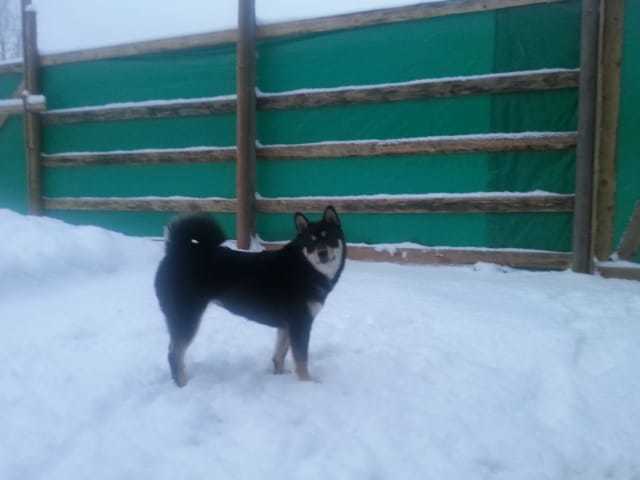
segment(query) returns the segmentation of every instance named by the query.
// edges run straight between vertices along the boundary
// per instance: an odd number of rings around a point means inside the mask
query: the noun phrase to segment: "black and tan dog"
[[[172,376],[176,384],[182,388],[188,381],[184,361],[185,353],[197,332],[202,315],[211,301],[233,313],[262,324],[277,328],[277,341],[273,357],[274,373],[283,373],[285,358],[290,346],[295,360],[295,370],[300,380],[311,380],[307,366],[309,340],[313,321],[340,277],[346,259],[346,245],[339,218],[334,208],[329,205],[320,221],[310,222],[301,212],[294,215],[297,236],[280,250],[260,252],[241,252],[222,246],[225,236],[216,222],[206,215],[194,215],[180,218],[169,225],[165,256],[159,266],[155,280],[156,293],[170,333],[170,341],[168,358]]]

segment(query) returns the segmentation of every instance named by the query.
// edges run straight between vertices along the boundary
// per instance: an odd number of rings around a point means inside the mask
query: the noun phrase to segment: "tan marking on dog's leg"
[[[275,349],[274,354],[272,359],[274,367],[274,374],[281,374],[285,373],[284,365],[286,356],[289,349],[290,345],[289,333],[287,328],[278,328],[277,332],[277,336]]]
[[[296,362],[296,365],[295,370],[299,380],[302,381],[312,381],[312,379],[309,373],[308,368],[307,362]]]
[[[172,342],[169,347],[168,361],[169,361],[172,377],[178,387],[184,387],[188,382],[188,377],[184,361],[185,354],[188,344],[181,342],[174,343]]]

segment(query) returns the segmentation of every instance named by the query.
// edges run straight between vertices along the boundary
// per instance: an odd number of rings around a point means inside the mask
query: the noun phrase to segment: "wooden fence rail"
[[[420,99],[490,94],[516,93],[576,88],[578,84],[579,70],[573,69],[555,69],[553,70],[525,71],[452,78],[428,79],[380,85],[371,85],[326,89],[317,89],[276,93],[266,93],[258,92],[256,96],[257,108],[261,110],[273,110],[348,105],[382,102],[393,102]],[[169,101],[158,100],[99,106],[51,110],[42,115],[45,124],[68,124],[84,122],[116,121],[140,119],[201,116],[233,113],[236,109],[236,95],[209,98]]]
[[[544,4],[558,3],[566,0],[443,0],[435,2],[419,3],[415,5],[296,21],[285,22],[257,27],[256,34],[258,39],[266,39],[287,36],[295,36],[334,31],[352,28],[365,27],[408,21],[415,21],[438,17]],[[183,36],[167,39],[137,42],[128,44],[80,50],[71,52],[43,55],[42,65],[55,65],[78,62],[127,57],[146,54],[168,52],[192,48],[210,47],[237,42],[237,29]],[[0,64],[0,73],[17,72],[21,71],[21,62]]]
[[[533,193],[497,194],[444,194],[372,196],[342,197],[276,198],[255,198],[256,211],[262,213],[322,212],[328,204],[332,204],[342,213],[408,214],[427,213],[492,213],[571,212],[573,208],[573,195]],[[202,211],[215,212],[234,212],[238,205],[235,199],[219,198],[168,197],[56,197],[44,199],[45,208],[55,210],[152,211],[185,212]]]
[[[521,134],[509,134],[468,135],[395,140],[374,140],[350,142],[329,142],[305,144],[260,146],[255,149],[257,157],[265,160],[288,159],[334,158],[387,156],[400,155],[418,155],[493,152],[538,151],[564,150],[574,148],[576,144],[577,132],[529,132]],[[203,147],[200,148],[66,153],[42,155],[43,165],[47,167],[75,167],[99,165],[136,165],[210,163],[236,160],[236,147]]]

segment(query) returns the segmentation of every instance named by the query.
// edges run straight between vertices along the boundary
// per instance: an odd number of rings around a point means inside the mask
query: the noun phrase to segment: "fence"
[[[151,101],[93,107],[55,109],[39,113],[28,111],[25,117],[31,210],[36,213],[46,210],[160,211],[180,212],[201,210],[236,214],[236,234],[240,248],[247,248],[255,229],[256,213],[317,212],[330,202],[342,213],[374,213],[397,214],[420,213],[574,213],[573,253],[526,251],[504,249],[404,248],[383,251],[356,245],[351,250],[353,258],[386,259],[411,262],[462,263],[489,261],[530,268],[564,268],[571,262],[575,271],[591,272],[596,86],[598,51],[599,1],[583,0],[581,70],[561,68],[403,82],[263,94],[255,89],[255,40],[333,31],[541,4],[561,3],[561,0],[451,0],[406,7],[261,27],[256,27],[252,0],[240,0],[239,30],[132,45],[38,57],[35,42],[35,12],[25,11],[25,89],[31,94],[38,93],[37,70],[39,66],[179,50],[190,48],[237,43],[237,95],[172,101]],[[262,198],[256,194],[256,161],[270,162],[282,159],[304,161],[317,158],[331,159],[385,157],[463,153],[562,151],[576,148],[576,194],[526,193],[487,193],[335,196],[304,198]],[[381,140],[335,141],[296,144],[256,145],[256,112],[398,102],[410,100],[562,90],[580,87],[580,119],[577,131],[449,135]],[[80,167],[103,165],[205,164],[236,161],[236,198],[42,197],[41,168]],[[235,112],[237,119],[236,147],[183,148],[82,153],[74,152],[44,154],[40,152],[40,127],[80,123],[220,115]],[[8,65],[5,70],[20,67]]]

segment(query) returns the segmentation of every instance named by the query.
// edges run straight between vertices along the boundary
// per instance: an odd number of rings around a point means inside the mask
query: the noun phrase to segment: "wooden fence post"
[[[37,29],[36,12],[31,7],[31,0],[22,0],[22,20],[24,80],[24,90],[22,94],[24,105],[24,123],[25,149],[27,165],[28,193],[29,212],[39,216],[42,212],[42,191],[40,158],[41,148],[41,129],[40,118],[38,114],[28,111],[27,106],[27,100],[29,95],[39,94],[39,80],[38,76],[39,62],[37,42]]]
[[[256,97],[255,88],[256,40],[255,0],[239,0],[238,7],[237,75],[237,119],[236,140],[237,148],[236,195],[237,201],[236,228],[237,248],[249,250],[255,227],[256,128]]]
[[[613,252],[615,195],[616,189],[616,167],[617,137],[620,97],[620,83],[622,56],[624,9],[624,0],[601,0],[600,55],[598,97],[598,120],[596,140],[597,164],[597,176],[595,245],[594,250],[598,260],[606,261]]]
[[[576,191],[573,227],[573,257],[572,268],[575,272],[584,273],[591,273],[593,269],[593,248],[592,244],[593,212],[595,136],[598,56],[599,20],[599,0],[582,0],[581,45],[579,96],[578,139],[576,153]]]

